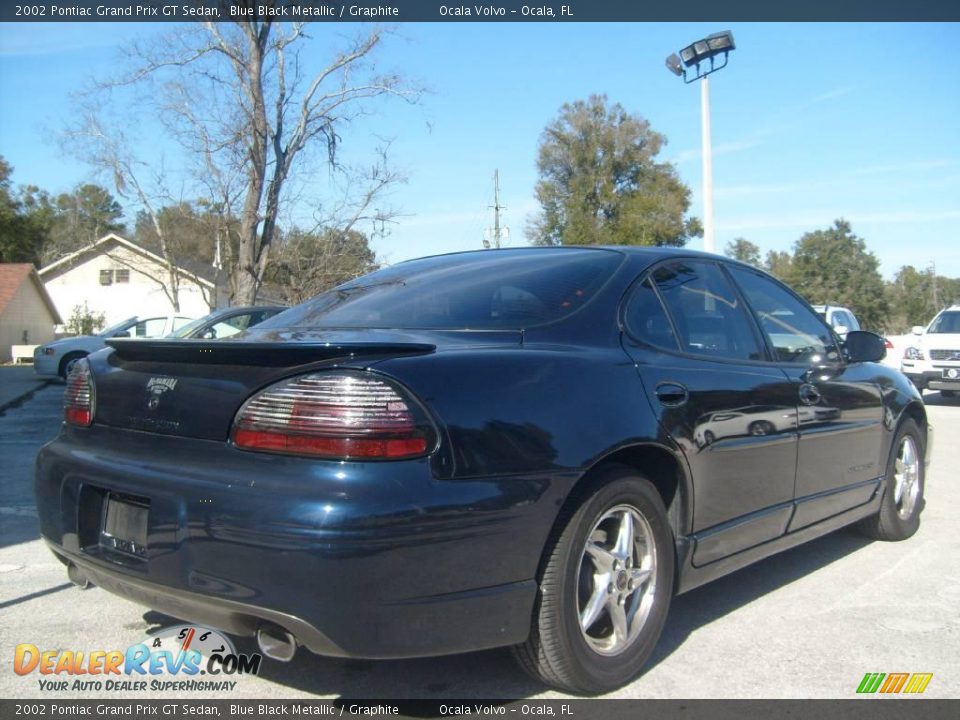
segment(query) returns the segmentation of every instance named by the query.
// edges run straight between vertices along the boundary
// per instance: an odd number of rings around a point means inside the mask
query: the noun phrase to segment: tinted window
[[[952,311],[948,312],[943,312],[931,325],[928,331],[930,333],[951,333],[960,334],[960,312]]]
[[[661,347],[674,350],[678,349],[678,343],[670,321],[648,277],[635,288],[628,303],[625,314],[625,322],[628,332],[637,339]]]
[[[260,327],[395,328],[468,329],[518,329],[547,323],[569,315],[589,302],[618,267],[623,257],[620,253],[600,250],[522,251],[494,251],[444,256],[406,262],[368,275],[328,291],[305,303],[266,320]]]
[[[731,271],[757,316],[774,349],[777,359],[784,362],[809,364],[838,359],[838,354],[830,332],[820,317],[792,294],[773,280],[752,271],[737,267],[730,267]]]
[[[714,263],[698,261],[675,261],[659,267],[651,274],[670,312],[679,333],[681,349],[687,352],[704,355],[745,360],[763,360],[765,356],[753,328],[748,314],[728,279]]]

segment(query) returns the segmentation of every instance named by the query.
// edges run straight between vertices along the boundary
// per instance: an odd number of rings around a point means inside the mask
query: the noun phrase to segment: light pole
[[[697,80],[701,80],[701,120],[702,142],[704,237],[704,249],[708,252],[715,252],[713,208],[712,163],[709,87],[708,75],[726,66],[729,52],[735,49],[734,37],[730,31],[722,31],[697,41],[666,58],[666,67],[688,84]],[[696,74],[688,78],[687,72],[693,66]],[[723,61],[717,62],[718,56]]]

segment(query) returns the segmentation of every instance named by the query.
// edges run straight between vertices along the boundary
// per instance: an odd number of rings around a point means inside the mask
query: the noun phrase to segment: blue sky
[[[392,161],[409,178],[389,199],[403,214],[387,238],[375,241],[375,250],[387,263],[439,252],[481,247],[484,228],[492,224],[493,171],[498,167],[512,246],[527,243],[522,229],[534,210],[535,160],[540,133],[563,103],[602,93],[648,119],[669,141],[661,157],[675,163],[682,179],[693,189],[693,215],[701,212],[699,87],[684,84],[664,68],[664,56],[711,32],[731,28],[738,44],[728,67],[711,78],[717,247],[740,235],[768,250],[787,250],[804,232],[828,226],[843,216],[880,259],[882,273],[889,278],[904,263],[923,268],[936,261],[937,273],[960,277],[960,87],[945,53],[960,44],[960,24],[669,24],[435,23],[400,25],[379,54],[380,66],[398,70],[430,90],[418,105],[383,103],[376,114],[342,131],[346,156],[361,162],[379,137],[393,138]],[[0,24],[0,151],[15,167],[13,182],[62,191],[91,178],[90,168],[62,153],[56,138],[73,112],[70,95],[92,76],[105,77],[120,67],[119,46],[133,37],[148,37],[172,25],[66,24]],[[146,117],[132,109],[129,128],[142,133],[142,145],[176,168],[178,150],[162,140]],[[357,27],[325,25],[312,28],[317,63],[336,41],[334,34],[356,31]],[[308,198],[298,212],[307,214]]]

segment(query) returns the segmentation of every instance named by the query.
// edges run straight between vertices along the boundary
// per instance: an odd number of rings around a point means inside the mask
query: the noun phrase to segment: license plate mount
[[[99,543],[102,549],[145,560],[147,552],[147,535],[149,508],[149,500],[113,493],[109,493],[105,499]]]

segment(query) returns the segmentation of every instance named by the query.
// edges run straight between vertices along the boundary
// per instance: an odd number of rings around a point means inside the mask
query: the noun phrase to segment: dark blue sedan
[[[880,364],[884,340],[868,332],[850,332],[844,342],[792,291],[760,270],[726,259],[676,248],[530,248],[455,254],[406,262],[344,284],[226,341],[109,341],[111,347],[80,362],[68,380],[63,431],[39,454],[35,486],[43,536],[79,585],[91,583],[174,616],[258,639],[265,655],[288,661],[299,645],[326,656],[400,659],[512,645],[523,667],[547,683],[576,692],[601,692],[625,683],[641,671],[661,633],[672,597],[779,551],[855,522],[871,537],[897,541],[911,536],[918,527],[931,434],[920,395],[903,375]]]

